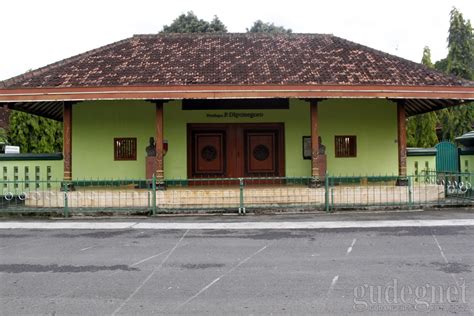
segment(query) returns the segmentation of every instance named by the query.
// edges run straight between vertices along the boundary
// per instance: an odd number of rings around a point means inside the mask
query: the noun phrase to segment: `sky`
[[[112,0],[0,0],[0,34],[1,38],[0,61],[0,81],[25,72],[137,34],[157,33],[181,14],[192,10],[200,19],[211,20],[215,14],[227,27],[229,32],[243,32],[259,19],[289,28],[298,33],[330,33],[413,61],[420,62],[424,45],[431,47],[433,62],[447,56],[446,40],[449,23],[449,12],[454,7],[458,8],[466,18],[474,22],[474,0],[397,0],[393,1],[373,0],[313,0],[309,1],[297,0],[286,1],[246,0],[231,1],[197,0],[136,0],[130,1]]]

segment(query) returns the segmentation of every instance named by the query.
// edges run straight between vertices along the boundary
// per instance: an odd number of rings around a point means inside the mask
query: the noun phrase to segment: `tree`
[[[292,33],[292,29],[285,29],[284,27],[280,26],[275,26],[274,23],[266,23],[260,20],[256,20],[250,29],[246,29],[248,33],[281,33],[288,34]]]
[[[436,133],[437,117],[434,112],[430,112],[423,114],[417,115],[409,118],[407,124],[407,145],[410,147],[421,147],[425,148],[434,146],[438,141]],[[430,48],[426,46],[423,51],[422,63],[429,68],[435,67],[431,61],[431,53]]]
[[[409,118],[407,125],[407,145],[410,147],[420,147],[424,148],[433,147],[438,141],[436,133],[436,128],[437,118],[435,113],[432,112],[418,115]]]
[[[423,54],[421,62],[424,65],[429,68],[433,68],[434,66],[431,60],[431,51],[429,47],[427,46],[425,46],[423,50]]]
[[[7,134],[8,136],[8,142],[12,145],[20,146],[21,153],[45,153],[62,152],[62,123],[49,119],[17,111],[11,111],[10,116],[10,122]]]
[[[162,33],[213,33],[217,32],[226,33],[227,29],[225,25],[221,22],[217,16],[214,16],[213,20],[210,22],[200,19],[191,11],[186,14],[182,14],[176,18],[169,26],[164,24],[163,28]]]
[[[469,20],[465,21],[461,12],[460,12],[455,8],[453,8],[450,14],[450,23],[448,39],[448,54],[447,58],[448,62],[447,68],[447,72],[462,78],[470,80],[473,79],[474,53],[473,46],[473,32],[471,24]]]
[[[437,64],[440,69],[445,68],[446,72],[468,80],[473,80],[474,56],[474,39],[472,27],[469,20],[465,21],[461,12],[454,7],[450,13],[450,23],[448,39],[448,55],[445,61],[443,60]],[[474,123],[474,105],[471,103],[464,106],[453,107],[439,112],[439,117],[442,128],[442,139],[453,141],[455,137],[463,134],[471,130]]]
[[[434,66],[434,70],[435,69],[441,72],[446,73],[447,73],[448,67],[448,62],[447,58],[444,58],[440,60],[435,62]]]
[[[0,144],[8,142],[7,141],[7,131],[5,129],[1,128],[0,129]]]
[[[0,154],[5,152],[4,151],[5,147],[4,147],[7,143],[7,133],[5,129],[4,128],[0,128]]]

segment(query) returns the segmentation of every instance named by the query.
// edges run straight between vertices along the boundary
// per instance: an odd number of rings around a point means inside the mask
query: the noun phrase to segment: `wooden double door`
[[[284,145],[283,124],[279,123],[263,124],[188,124],[188,178],[227,178],[250,177],[277,177],[284,176]]]

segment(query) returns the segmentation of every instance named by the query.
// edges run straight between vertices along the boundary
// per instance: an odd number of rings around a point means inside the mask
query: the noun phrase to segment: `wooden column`
[[[63,105],[63,152],[64,166],[64,170],[63,181],[72,181],[72,108],[73,102],[64,102]]]
[[[163,148],[163,140],[164,142],[163,133],[164,130],[163,125],[164,117],[163,104],[165,103],[159,100],[154,100],[156,108],[156,135],[155,139],[156,147],[156,170],[155,175],[158,183],[164,183],[164,163],[163,159],[164,155]]]
[[[320,180],[320,173],[318,160],[319,156],[319,133],[318,110],[318,100],[314,99],[309,100],[310,104],[311,131],[311,176],[318,181]]]
[[[398,141],[397,139],[398,147],[398,172],[399,178],[397,182],[398,185],[407,185],[408,181],[407,180],[407,148],[406,125],[406,119],[405,104],[404,100],[397,101],[397,119]]]

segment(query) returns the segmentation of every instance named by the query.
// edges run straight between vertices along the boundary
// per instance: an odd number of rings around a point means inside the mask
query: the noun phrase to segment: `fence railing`
[[[73,214],[94,214],[122,212],[153,215],[158,213],[195,211],[216,212],[236,212],[243,214],[252,210],[323,210],[327,212],[338,209],[356,209],[374,207],[393,207],[404,208],[426,206],[457,205],[474,205],[474,196],[473,189],[474,173],[447,173],[425,172],[402,179],[397,176],[339,176],[327,175],[320,180],[309,177],[283,177],[184,179],[166,180],[164,184],[155,179],[95,180],[76,180],[69,182],[48,179],[16,180],[0,180],[0,214],[21,213],[33,213],[54,214],[67,217]]]

